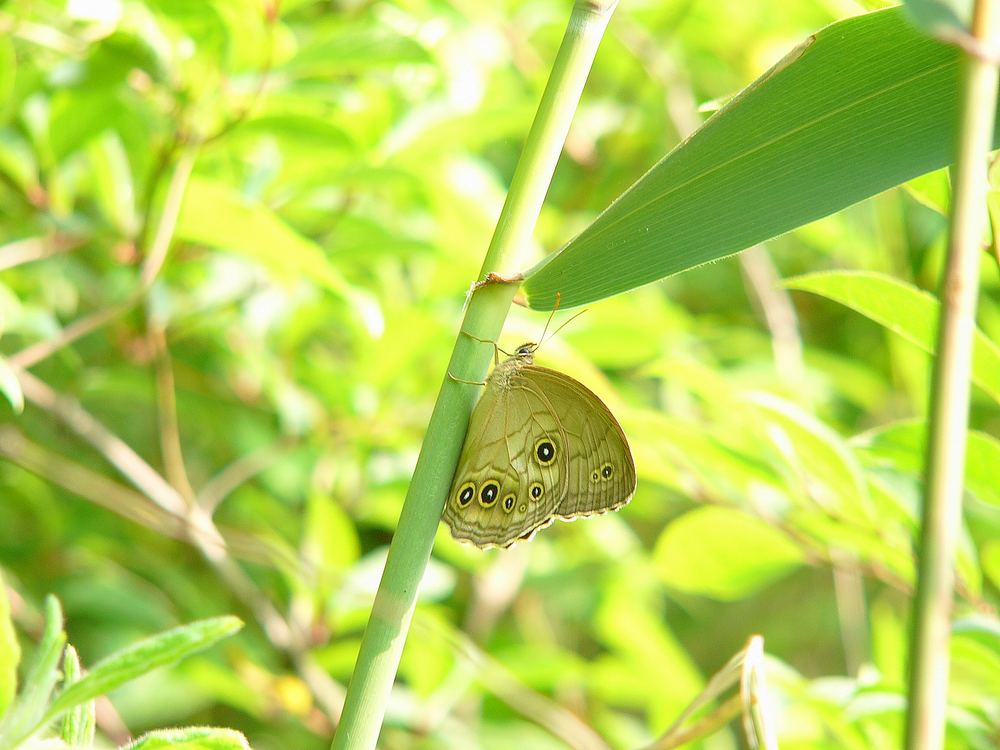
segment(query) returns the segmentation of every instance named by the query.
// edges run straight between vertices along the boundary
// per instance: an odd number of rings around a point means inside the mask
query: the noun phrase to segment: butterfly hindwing
[[[570,520],[577,517],[617,510],[630,500],[636,487],[636,475],[632,455],[623,431],[611,412],[596,395],[576,380],[560,372],[537,366],[528,366],[521,369],[519,377],[526,379],[531,388],[543,393],[558,415],[561,428],[568,442],[569,461],[565,496],[555,510],[555,516]]]
[[[551,523],[554,511],[565,496],[569,465],[565,434],[553,406],[545,393],[535,388],[521,386],[519,375],[501,369],[494,373],[472,414],[466,440],[444,512],[444,519],[455,537],[471,541],[481,547],[505,547]]]

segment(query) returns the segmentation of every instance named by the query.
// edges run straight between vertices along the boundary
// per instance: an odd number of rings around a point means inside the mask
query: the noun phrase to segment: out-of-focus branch
[[[154,359],[160,448],[167,480],[185,499],[190,506],[194,503],[195,493],[190,483],[184,461],[180,435],[176,401],[176,392],[172,361],[166,339],[166,329],[151,320],[146,338],[154,354]]]
[[[95,448],[138,489],[158,506],[169,513],[181,517],[187,516],[187,504],[177,491],[173,488],[129,446],[84,409],[76,399],[59,394],[40,379],[24,370],[17,374],[26,399],[57,418]]]
[[[17,374],[26,399],[59,419],[99,452],[151,501],[164,512],[181,520],[188,539],[198,548],[230,590],[252,611],[256,619],[274,645],[287,653],[295,664],[310,664],[307,639],[287,622],[270,601],[229,555],[225,541],[209,514],[196,504],[189,505],[178,492],[123,441],[106,428],[74,399],[60,394],[32,374],[22,371]],[[318,667],[301,675],[319,699],[336,705],[336,697],[344,690]],[[91,479],[90,490],[108,489],[109,485],[95,486]],[[329,715],[335,722],[340,711]]]
[[[26,238],[8,243],[0,247],[0,272],[20,265],[32,262],[70,251],[80,247],[85,242],[82,238],[60,233],[55,233],[48,236]]]
[[[769,254],[763,246],[756,245],[739,254],[740,267],[746,281],[751,300],[755,302],[771,335],[773,353],[777,372],[782,379],[791,384],[801,383],[805,372],[802,343],[798,327],[797,315],[788,293],[780,284],[780,277]]]
[[[185,538],[183,519],[171,512],[151,503],[146,496],[83,465],[52,452],[25,438],[17,429],[8,426],[0,429],[0,455],[30,471],[97,505],[159,533],[176,538]]]
[[[197,493],[197,502],[207,513],[212,514],[221,502],[238,487],[250,479],[271,466],[284,455],[285,451],[294,446],[296,441],[290,438],[283,438],[275,443],[263,447],[234,460],[202,486],[201,490]]]

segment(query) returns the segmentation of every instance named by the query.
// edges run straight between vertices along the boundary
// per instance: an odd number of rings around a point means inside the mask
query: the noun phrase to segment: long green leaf
[[[816,293],[850,307],[930,353],[936,351],[936,334],[940,303],[933,295],[894,278],[871,272],[825,272],[794,277],[785,281],[785,287]],[[1000,402],[1000,348],[978,329],[975,336],[973,360],[973,382],[996,400]]]
[[[61,692],[52,703],[45,716],[45,722],[53,719],[65,711],[108,692],[125,683],[158,667],[173,663],[190,654],[208,647],[220,639],[236,632],[242,627],[242,622],[232,615],[199,621],[178,627],[143,640],[111,655],[96,664],[88,674]]]
[[[527,273],[524,289],[532,309],[551,309],[558,291],[563,308],[606,297],[729,255],[824,216],[946,164],[952,159],[957,117],[957,52],[923,35],[909,23],[902,9],[894,8],[840,21],[813,35],[717,113],[705,125],[648,172],[576,238]]]

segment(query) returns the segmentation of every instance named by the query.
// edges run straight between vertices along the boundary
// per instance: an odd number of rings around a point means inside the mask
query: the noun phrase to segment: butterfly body
[[[456,538],[469,541],[481,547],[507,547],[519,539],[526,539],[558,518],[568,520],[618,509],[630,501],[636,485],[634,462],[622,429],[602,401],[581,383],[562,373],[533,364],[534,344],[526,344],[495,367],[474,410],[443,518]]]

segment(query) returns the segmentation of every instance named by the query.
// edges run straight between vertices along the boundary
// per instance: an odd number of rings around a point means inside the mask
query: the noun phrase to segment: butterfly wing
[[[631,451],[623,431],[614,416],[598,396],[576,380],[560,372],[537,366],[523,367],[519,374],[532,390],[544,394],[558,416],[558,421],[567,441],[568,462],[565,495],[553,514],[566,520],[617,510],[629,502],[636,488],[636,473]]]
[[[569,460],[566,450],[567,438],[555,408],[543,390],[532,386],[531,382],[501,365],[499,374],[495,371],[472,414],[466,440],[443,516],[454,537],[470,541],[483,548],[506,547],[521,538],[528,538],[536,531],[552,522],[553,513],[566,495]]]

